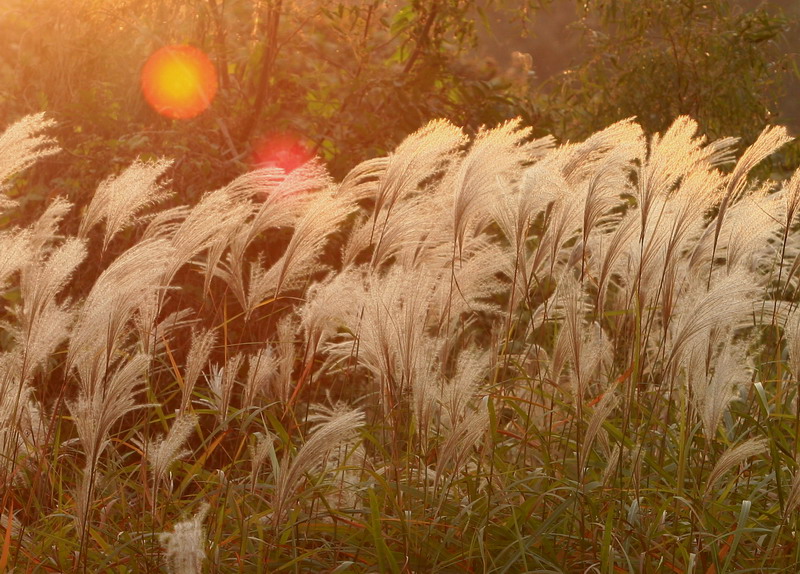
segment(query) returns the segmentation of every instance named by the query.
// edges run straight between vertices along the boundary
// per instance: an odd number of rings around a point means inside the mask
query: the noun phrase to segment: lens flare
[[[217,77],[214,65],[202,51],[190,45],[173,45],[164,47],[153,53],[144,66],[141,77],[141,84],[144,97],[150,106],[160,114],[173,119],[188,119],[197,116],[209,107],[218,89]]]
[[[278,167],[288,174],[313,158],[311,153],[298,136],[287,132],[281,132],[268,135],[257,142],[254,147],[253,158],[253,164],[257,167]]]

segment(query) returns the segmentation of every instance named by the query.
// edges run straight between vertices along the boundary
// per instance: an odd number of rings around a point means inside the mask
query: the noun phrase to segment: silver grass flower
[[[158,239],[171,240],[181,227],[186,219],[192,211],[192,207],[188,206],[178,206],[157,211],[150,219],[143,233],[140,241],[144,241]]]
[[[76,401],[67,403],[72,415],[80,441],[85,451],[89,467],[93,468],[102,453],[108,444],[112,427],[124,415],[139,407],[135,399],[142,386],[151,358],[145,353],[135,355],[119,367],[104,380],[95,385],[83,387]]]
[[[304,475],[317,468],[325,459],[327,455],[344,441],[351,440],[353,433],[364,425],[364,413],[358,409],[341,411],[323,423],[318,425],[305,443],[290,460],[288,455],[278,470],[274,498],[274,505],[272,519],[275,526],[279,525],[289,507],[293,505],[296,498],[296,492]]]
[[[719,458],[712,470],[707,481],[705,491],[706,497],[710,494],[719,482],[729,470],[743,463],[746,459],[763,454],[768,450],[768,439],[749,439],[725,451]]]
[[[148,448],[147,455],[154,484],[156,488],[171,464],[177,460],[191,453],[191,451],[182,449],[197,424],[198,418],[196,414],[185,414],[177,416],[166,436],[157,438]]]
[[[532,202],[525,199],[536,195],[517,193],[515,194],[506,194],[494,204],[492,216],[508,243],[508,247],[502,260],[504,264],[503,274],[511,283],[510,301],[508,310],[512,315],[516,309],[524,300],[530,281],[527,271],[527,249],[526,242],[534,217],[537,213]]]
[[[713,226],[713,243],[711,261],[714,259],[722,225],[729,207],[738,201],[746,194],[747,184],[747,176],[752,169],[764,159],[785,144],[792,140],[788,135],[786,129],[782,127],[768,126],[762,132],[754,143],[746,149],[744,153],[736,164],[731,174]]]
[[[492,200],[490,195],[496,193],[500,181],[517,171],[525,160],[529,160],[528,149],[523,143],[530,134],[530,129],[522,127],[518,118],[491,130],[481,130],[473,142],[469,151],[449,177],[445,185],[450,187],[453,198],[452,227],[456,251],[460,254],[465,242],[465,237],[470,226],[481,227],[490,217]]]
[[[566,279],[560,283],[557,290],[564,314],[563,322],[554,346],[551,370],[554,380],[558,380],[560,374],[568,362],[571,367],[573,398],[579,405],[583,405],[585,394],[589,385],[603,364],[610,361],[612,352],[611,343],[597,322],[588,325],[584,318],[591,307],[581,284],[572,279]]]
[[[785,324],[784,334],[786,347],[786,353],[788,356],[788,363],[795,380],[800,380],[800,311],[796,307],[789,315]]]
[[[23,381],[20,376],[22,370],[23,360],[22,349],[16,349],[10,352],[0,353],[0,479],[8,480],[7,474],[15,468],[19,454],[18,449],[22,444],[21,426],[24,419],[25,408],[32,396],[33,390],[28,381]]]
[[[248,315],[263,301],[271,297],[275,297],[283,291],[295,288],[307,279],[308,275],[319,269],[318,256],[329,235],[354,209],[354,204],[345,201],[328,190],[318,192],[296,225],[292,237],[283,254],[275,264],[267,270],[259,264],[254,264],[251,268],[246,304]]]
[[[165,352],[173,332],[180,328],[192,324],[195,313],[192,309],[186,308],[176,310],[164,316],[161,315],[162,308],[169,300],[162,291],[155,291],[150,296],[143,298],[133,317],[137,335],[139,340],[138,344],[141,350],[152,353],[155,357]]]
[[[272,381],[276,377],[278,369],[278,359],[272,347],[268,346],[255,353],[251,354],[247,356],[248,369],[242,399],[244,408],[256,405],[257,397],[263,395],[270,399],[279,397],[270,397],[272,389]]]
[[[717,257],[725,255],[725,267],[729,269],[740,265],[755,271],[758,262],[767,260],[769,255],[777,255],[775,248],[770,246],[770,240],[781,231],[781,220],[785,218],[784,212],[785,204],[771,196],[767,196],[760,192],[746,197],[730,208],[720,235]],[[765,253],[765,246],[770,250]],[[771,262],[766,264],[772,266]]]
[[[335,335],[339,329],[346,326],[353,328],[352,321],[354,317],[353,303],[363,301],[365,296],[363,270],[350,267],[338,273],[329,275],[326,279],[310,286],[306,295],[306,302],[299,310],[300,324],[310,349],[315,351],[329,339]]]
[[[30,238],[31,252],[37,254],[37,256],[43,256],[50,251],[51,245],[54,241],[61,239],[59,228],[60,224],[72,208],[72,203],[61,197],[56,197],[53,201],[48,204],[44,212],[29,228],[30,232]]]
[[[610,486],[613,478],[618,469],[618,465],[622,451],[620,443],[616,444],[607,457],[605,466],[601,480],[601,483],[606,487]]]
[[[67,355],[67,367],[77,369],[83,390],[88,395],[94,394],[94,388],[101,385],[109,368],[118,358],[117,352],[125,334],[131,331],[131,321],[138,307],[162,287],[160,282],[173,252],[169,243],[163,240],[152,240],[139,243],[122,254],[100,275],[86,299],[79,313],[77,322],[73,330]]]
[[[726,193],[730,203],[734,203],[741,198],[746,188],[747,176],[754,167],[778,149],[794,139],[788,133],[784,126],[767,126],[759,135],[755,142],[748,147],[737,162],[730,176]],[[718,219],[722,219],[721,215]]]
[[[622,218],[613,231],[596,239],[591,245],[599,263],[597,271],[597,298],[595,304],[598,316],[602,316],[605,312],[608,289],[614,276],[633,276],[626,273],[628,261],[625,257],[629,245],[635,238],[638,230],[639,222],[638,212],[632,211]]]
[[[358,361],[371,372],[382,385],[382,397],[386,415],[390,409],[390,405],[409,389],[426,326],[431,322],[430,305],[435,288],[440,284],[439,275],[434,275],[424,268],[407,272],[394,267],[384,276],[367,276],[363,295],[352,301],[349,320],[344,324],[358,341]],[[352,345],[348,342],[342,345],[325,349],[332,358],[344,359],[352,354]]]
[[[784,244],[785,248],[783,267],[789,268],[783,273],[782,278],[785,290],[791,286],[795,287],[797,283],[798,273],[800,270],[800,239],[799,234],[789,233]],[[776,302],[771,302],[774,306]]]
[[[641,216],[641,232],[642,236],[647,232],[654,200],[665,197],[674,185],[707,156],[702,151],[702,146],[705,142],[705,137],[695,137],[698,123],[686,116],[679,116],[661,137],[658,133],[651,138],[650,149],[647,159],[640,170],[637,192],[638,206]]]
[[[443,402],[449,402],[443,395],[442,389],[444,376],[441,370],[439,358],[442,354],[442,349],[445,345],[445,337],[424,337],[419,347],[419,353],[411,380],[411,399],[415,422],[415,426],[422,445],[427,451],[428,441],[432,437],[430,432],[436,415],[441,412]],[[463,414],[463,409],[459,411],[457,405],[453,405],[451,412],[458,412]],[[468,375],[458,379],[462,383],[467,383]]]
[[[374,246],[370,262],[372,268],[378,268],[399,253],[404,253],[410,248],[425,246],[437,232],[437,228],[442,230],[442,239],[445,239],[441,216],[439,215],[441,199],[435,194],[425,194],[412,197],[394,204],[391,215],[387,211],[374,221],[366,217],[351,231],[342,256],[344,266],[353,265],[359,255],[369,247]]]
[[[415,274],[426,274],[431,277],[432,299],[430,306],[431,318],[441,331],[447,331],[448,321],[451,328],[460,322],[465,315],[481,312],[490,315],[499,315],[501,311],[500,307],[490,301],[505,290],[506,284],[497,279],[497,275],[504,270],[502,248],[482,237],[471,240],[465,245],[460,263],[449,269],[443,269],[437,273],[436,264],[423,267]]]
[[[56,301],[56,297],[68,283],[78,266],[86,256],[86,249],[83,241],[75,238],[70,238],[51,253],[45,261],[39,261],[35,258],[28,261],[22,268],[20,276],[20,292],[22,299],[22,305],[18,315],[18,330],[14,335],[25,348],[25,359],[22,376],[25,380],[32,375],[33,371],[44,364],[61,342],[68,337],[70,327],[74,319],[74,312],[66,306]]]
[[[226,193],[230,196],[241,199],[250,199],[259,196],[266,198],[270,197],[273,193],[287,177],[283,170],[273,167],[266,167],[249,171],[238,177],[225,186]]]
[[[740,390],[751,381],[751,373],[752,367],[749,363],[747,346],[743,344],[735,344],[726,342],[721,351],[709,360],[703,347],[692,352],[692,358],[689,362],[689,383],[693,403],[700,417],[708,441],[714,440],[723,415],[732,401],[740,396]],[[706,373],[706,366],[709,362],[714,365],[712,373]]]
[[[559,153],[563,157],[558,161],[562,176],[571,184],[594,179],[598,170],[602,170],[599,166],[617,163],[629,164],[633,161],[644,157],[646,149],[645,139],[642,129],[631,117],[615,123],[591,135],[581,143],[563,146]]]
[[[255,445],[251,445],[250,449],[251,457],[251,465],[252,487],[254,490],[257,483],[258,477],[264,464],[268,458],[275,459],[276,456],[274,446],[275,436],[265,428],[263,432],[255,432],[256,441]]]
[[[546,227],[543,233],[535,251],[526,263],[528,276],[535,277],[545,274],[554,277],[561,275],[566,268],[575,262],[573,256],[566,257],[565,246],[579,235],[581,228],[585,198],[572,190],[564,180],[557,183],[555,201],[549,207],[545,221]],[[582,254],[579,259],[584,259]]]
[[[445,439],[439,450],[433,489],[436,490],[444,476],[456,477],[460,468],[464,465],[471,450],[485,437],[488,430],[490,421],[487,400],[483,398],[474,409],[469,409],[463,417],[453,427],[446,435]]]
[[[789,228],[794,222],[796,216],[800,210],[800,169],[797,169],[787,183],[785,183],[781,193],[785,202],[785,216],[784,224],[785,228]]]
[[[48,435],[47,420],[43,418],[41,408],[37,401],[30,399],[22,406],[20,418],[18,418],[19,442],[21,447],[20,452],[24,457],[36,457],[41,450],[47,446]]]
[[[324,164],[317,160],[311,160],[287,174],[278,169],[279,178],[268,176],[270,183],[266,185],[260,183],[258,174],[267,170],[274,170],[274,168],[265,168],[241,176],[228,185],[228,189],[232,193],[231,188],[237,187],[246,188],[249,196],[257,200],[260,205],[259,212],[253,219],[255,229],[264,229],[277,226],[268,222],[276,217],[281,217],[279,212],[297,202],[302,203],[312,193],[326,189],[332,185],[332,179]],[[250,175],[255,176],[255,180],[251,182]]]
[[[361,162],[348,172],[337,189],[337,193],[346,196],[349,200],[358,201],[375,195],[380,184],[380,179],[390,162],[390,157],[378,157]]]
[[[0,233],[0,289],[4,290],[10,277],[16,272],[29,260],[32,251],[30,243],[31,233],[26,230],[19,231],[15,230]]]
[[[246,181],[239,185],[247,184],[253,188],[252,193],[257,195],[258,207],[254,208],[252,217],[243,224],[231,240],[228,254],[213,272],[228,284],[241,304],[246,305],[245,267],[247,262],[246,251],[256,240],[271,229],[275,229],[295,226],[313,198],[312,192],[328,188],[331,183],[329,174],[324,167],[316,162],[309,162],[287,175],[282,174],[280,179],[271,181],[268,185],[257,185],[259,171],[253,172],[256,182]],[[211,275],[207,273],[207,286]],[[239,178],[246,178],[248,174]]]
[[[25,169],[41,158],[56,153],[59,149],[52,138],[41,134],[45,130],[54,126],[55,122],[46,118],[44,113],[26,116],[10,126],[0,136],[0,192],[5,190],[6,180],[14,174]],[[0,208],[4,208],[10,205],[8,198],[4,196]]]
[[[661,204],[657,225],[663,228],[661,234],[666,238],[660,260],[668,262],[682,256],[686,252],[691,252],[695,249],[698,239],[706,234],[705,214],[719,203],[724,186],[725,178],[719,171],[699,166],[680,181],[676,190]]]
[[[48,306],[54,303],[55,297],[68,283],[76,269],[84,259],[87,253],[85,241],[75,238],[69,238],[43,261],[29,260],[22,270],[20,281],[21,296],[23,300],[22,317],[22,323],[30,321],[44,310]]]
[[[231,219],[227,228],[216,237],[212,238],[206,248],[206,255],[205,260],[199,263],[200,268],[204,270],[204,292],[209,293],[212,279],[217,276],[225,278],[225,268],[222,262],[225,252],[229,252],[228,259],[236,256],[230,249],[235,245],[237,238],[241,236],[240,230],[246,227],[246,222],[253,209],[248,210],[245,203],[233,213],[237,219]],[[236,285],[231,284],[235,294],[240,293]]]
[[[287,405],[292,388],[296,381],[293,377],[293,372],[296,355],[296,336],[299,326],[293,315],[287,315],[278,321],[277,330],[277,337],[274,344],[277,354],[277,375],[272,380],[271,396],[277,397],[282,405]]]
[[[167,569],[170,574],[202,574],[202,567],[205,557],[206,536],[202,524],[210,508],[209,503],[203,503],[194,516],[190,519],[179,522],[174,525],[172,532],[164,532],[159,535],[159,541],[165,548],[165,554],[167,565]]]
[[[135,221],[136,213],[147,207],[155,204],[170,196],[158,181],[172,164],[171,160],[161,160],[149,162],[137,160],[117,176],[112,176],[100,183],[85,213],[78,233],[80,237],[85,237],[89,230],[102,220],[106,223],[102,249],[105,251],[113,237]]]
[[[228,359],[224,366],[216,366],[212,367],[210,376],[206,377],[209,389],[211,393],[209,404],[214,410],[220,424],[225,424],[228,416],[228,412],[238,372],[244,360],[243,354],[236,354]]]
[[[452,429],[468,415],[469,407],[480,388],[489,368],[488,352],[475,348],[469,348],[459,351],[455,375],[442,389],[439,399],[443,409],[443,415],[442,422],[446,428]]]
[[[326,500],[326,506],[333,509],[353,509],[356,505],[358,495],[357,491],[362,469],[366,462],[367,454],[359,438],[358,427],[352,429],[349,436],[344,437],[325,455],[319,470],[324,480],[324,485],[329,488],[324,489],[322,494]],[[349,407],[343,402],[334,402],[331,406],[319,404],[310,405],[309,410],[308,421],[311,425],[310,432],[314,432],[337,417],[350,411]]]
[[[223,250],[237,234],[246,220],[252,214],[253,208],[251,203],[232,198],[224,188],[204,195],[199,203],[186,213],[184,209],[174,213],[171,219],[160,222],[163,230],[168,234],[173,248],[171,261],[163,275],[163,284],[170,284],[178,271],[201,253],[216,247],[215,252],[217,258],[221,256]],[[206,263],[206,276],[214,275],[217,261]]]
[[[735,269],[725,276],[717,278],[708,291],[703,284],[695,283],[690,291],[685,292],[676,311],[677,318],[671,322],[670,348],[668,352],[668,363],[675,361],[683,354],[685,350],[695,344],[708,330],[717,325],[727,325],[738,321],[752,311],[754,289],[757,284],[754,280],[752,274],[742,269]]]
[[[79,485],[76,501],[76,518],[79,532],[84,532],[91,513],[97,479],[98,463],[101,455],[110,442],[110,432],[114,425],[126,414],[140,407],[136,402],[136,397],[143,384],[143,379],[151,360],[151,356],[141,353],[116,368],[112,375],[104,374],[104,379],[100,381],[93,381],[91,385],[83,385],[76,400],[67,404],[86,456],[86,466]]]
[[[37,371],[45,368],[48,360],[57,352],[59,345],[69,337],[70,328],[74,322],[75,315],[73,311],[55,303],[51,303],[30,319],[10,333],[20,344],[25,357],[18,374],[24,381],[30,381]]]
[[[208,362],[209,356],[216,342],[216,334],[212,329],[193,333],[189,352],[186,359],[181,392],[182,396],[180,412],[185,413],[189,408],[194,387],[200,375]]]
[[[787,495],[784,507],[783,520],[787,521],[791,515],[800,505],[800,472],[795,471],[789,491],[789,494]]]
[[[455,159],[467,139],[462,130],[445,120],[433,120],[425,126],[407,137],[389,157],[376,191],[374,212],[375,222],[382,212],[388,217],[395,203],[409,194],[416,192],[419,185],[422,181],[446,166],[447,163]]]

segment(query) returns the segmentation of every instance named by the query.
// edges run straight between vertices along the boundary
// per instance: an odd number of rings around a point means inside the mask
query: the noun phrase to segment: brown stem
[[[215,32],[215,48],[218,64],[218,69],[223,89],[227,91],[230,85],[228,70],[228,64],[226,50],[226,36],[223,16],[224,4],[223,0],[221,5],[217,6],[217,0],[208,0],[210,11],[214,22]]]
[[[414,49],[402,72],[402,76],[408,74],[413,67],[422,52],[424,47],[428,44],[430,31],[437,15],[438,4],[434,4],[430,11],[427,14],[426,19],[416,41]]]
[[[261,68],[256,89],[255,99],[251,113],[243,127],[241,139],[245,140],[249,138],[267,102],[268,90],[267,90],[278,50],[278,30],[280,22],[282,0],[268,3],[268,10],[266,26],[266,36],[264,40],[264,49],[261,64]]]

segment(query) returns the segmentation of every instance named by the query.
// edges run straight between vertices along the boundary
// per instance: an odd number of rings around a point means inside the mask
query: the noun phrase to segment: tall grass
[[[257,170],[185,207],[155,208],[169,193],[169,161],[139,162],[101,183],[92,202],[80,209],[56,198],[37,222],[0,231],[0,283],[4,295],[0,361],[0,568],[21,572],[646,572],[792,572],[800,568],[797,509],[800,504],[800,393],[800,316],[794,307],[800,266],[800,237],[795,231],[800,194],[800,172],[782,184],[750,175],[759,162],[790,139],[782,128],[768,128],[754,144],[737,155],[735,138],[707,143],[690,118],[681,117],[664,133],[647,137],[633,120],[622,121],[580,143],[558,145],[550,138],[536,140],[517,120],[481,132],[472,140],[446,120],[433,122],[411,136],[391,155],[359,165],[338,185],[314,162],[287,175],[276,169]],[[57,150],[45,133],[51,122],[41,115],[25,118],[0,136],[0,177],[7,191],[15,173]],[[0,207],[13,217],[14,201],[3,195]]]

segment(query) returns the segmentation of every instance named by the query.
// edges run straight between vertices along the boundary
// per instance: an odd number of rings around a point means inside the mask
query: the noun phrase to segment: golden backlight
[[[186,119],[195,117],[208,108],[217,92],[218,84],[214,65],[202,51],[190,45],[174,45],[161,48],[150,57],[142,70],[141,83],[144,96],[149,105],[160,114],[173,119]]]
[[[289,173],[312,159],[312,154],[297,135],[287,132],[277,132],[269,135],[261,139],[255,144],[252,161],[256,167],[280,167],[284,172]]]

